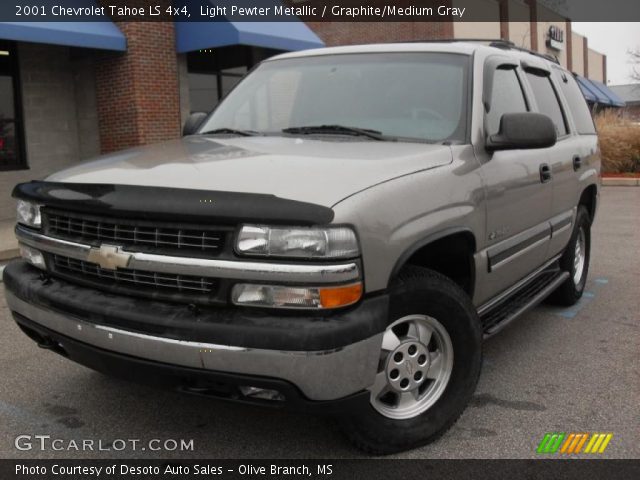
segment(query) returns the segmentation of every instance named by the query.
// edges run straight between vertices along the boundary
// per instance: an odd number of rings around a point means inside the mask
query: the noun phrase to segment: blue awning
[[[274,22],[246,22],[230,21],[225,18],[216,21],[200,22],[189,22],[181,21],[175,22],[176,46],[178,53],[182,53],[204,49],[236,45],[244,45],[288,51],[293,51],[323,47],[324,43],[303,21]],[[214,7],[217,0],[208,0]]]
[[[587,101],[591,103],[595,103],[607,106],[624,107],[626,103],[620,99],[612,90],[602,83],[597,81],[588,79],[582,76],[576,75],[576,79],[581,90]]]
[[[583,77],[576,75],[576,79],[581,90],[587,102],[592,103],[598,103],[598,99],[596,95],[592,92],[590,86],[589,88],[588,83]]]
[[[111,21],[100,21],[96,22],[0,22],[0,39],[51,44],[108,50],[123,51],[127,49],[126,39],[122,32]]]
[[[626,104],[619,96],[604,84],[598,81],[594,80],[588,80],[594,87],[600,91],[609,99],[612,106],[620,107],[624,107]]]

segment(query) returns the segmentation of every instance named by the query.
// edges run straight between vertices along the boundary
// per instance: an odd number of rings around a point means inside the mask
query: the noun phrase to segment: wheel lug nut
[[[416,354],[417,350],[417,347],[415,345],[411,345],[408,349],[408,354],[412,356]]]
[[[393,369],[390,373],[390,377],[392,380],[396,380],[399,376],[399,371],[397,369]]]
[[[400,352],[396,352],[398,353],[395,353],[393,358],[396,363],[398,363],[402,362],[403,358],[403,354]]]
[[[426,363],[427,358],[426,355],[423,354],[418,357],[418,362],[420,366],[424,366]]]
[[[404,378],[400,383],[400,387],[404,389],[408,387],[409,383],[409,380],[406,378]]]
[[[417,383],[418,382],[422,379],[423,375],[422,372],[419,371],[414,374],[414,379]]]

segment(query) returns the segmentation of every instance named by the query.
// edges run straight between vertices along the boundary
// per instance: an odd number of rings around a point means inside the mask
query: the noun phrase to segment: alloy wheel
[[[411,315],[399,319],[388,327],[383,336],[382,350],[377,375],[374,383],[370,389],[371,393],[370,399],[372,406],[381,414],[392,419],[406,419],[415,417],[430,408],[442,395],[449,381],[453,367],[453,348],[450,336],[442,324],[432,317],[425,315]]]

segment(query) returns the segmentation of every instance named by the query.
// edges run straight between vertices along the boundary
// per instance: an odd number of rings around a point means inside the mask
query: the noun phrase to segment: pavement
[[[486,343],[483,368],[477,391],[465,413],[448,433],[431,445],[397,455],[401,458],[541,458],[534,452],[546,432],[610,432],[614,435],[605,452],[597,458],[640,458],[640,303],[638,274],[640,270],[640,188],[604,188],[593,234],[591,268],[585,296],[578,305],[567,309],[539,306]],[[0,458],[157,458],[164,457],[203,458],[357,458],[362,455],[342,438],[332,423],[323,418],[232,404],[148,388],[103,376],[39,348],[15,327],[0,293],[0,372]],[[133,450],[90,452],[40,450],[20,451],[13,446],[16,435],[48,435],[68,441],[103,440],[103,445],[115,447],[120,439],[152,439],[193,440],[193,452]]]

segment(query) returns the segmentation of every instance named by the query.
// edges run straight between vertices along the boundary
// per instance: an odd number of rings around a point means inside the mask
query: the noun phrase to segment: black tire
[[[466,407],[475,390],[480,373],[482,358],[482,329],[477,313],[469,297],[458,285],[439,273],[418,267],[405,267],[391,289],[389,324],[408,315],[418,314],[427,315],[438,320],[449,334],[453,348],[453,366],[449,380],[442,394],[430,408],[412,418],[399,420],[382,415],[370,404],[363,411],[351,412],[340,419],[340,427],[354,445],[367,453],[382,455],[390,454],[428,444],[443,435],[458,419]]]
[[[584,291],[588,274],[590,259],[590,251],[591,237],[590,233],[591,223],[591,218],[586,208],[581,205],[578,208],[574,229],[569,242],[560,260],[560,268],[564,271],[569,272],[569,278],[556,289],[548,298],[549,303],[560,306],[571,306],[578,302],[582,296]],[[584,233],[586,243],[584,267],[579,281],[576,283],[574,279],[575,272],[576,245],[581,229]]]

